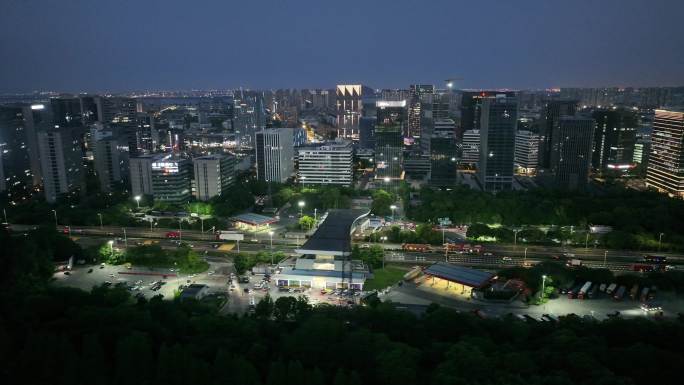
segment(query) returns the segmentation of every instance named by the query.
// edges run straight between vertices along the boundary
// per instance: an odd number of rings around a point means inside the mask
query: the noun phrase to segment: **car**
[[[215,249],[219,248],[221,246],[218,244],[212,244],[212,248]]]
[[[361,247],[365,249],[371,248],[370,247],[370,245],[368,244],[363,244]]]
[[[104,287],[108,287],[112,285],[112,282],[108,281],[105,281],[102,286]]]
[[[325,295],[327,293],[325,289],[321,289],[320,293],[321,295]]]
[[[616,310],[616,311],[612,313],[608,313],[607,316],[607,317],[611,318],[615,318],[620,316],[621,312]]]
[[[512,258],[510,257],[505,256],[507,257],[502,257],[502,261],[512,261]]]
[[[641,303],[641,309],[645,312],[657,312],[662,311],[662,308],[658,303],[652,302]]]
[[[70,275],[70,272],[68,271],[64,271],[64,275]]]
[[[93,271],[93,269],[91,268],[89,269],[88,269],[87,273],[92,273]]]
[[[250,291],[250,289],[246,287],[245,286],[244,291],[245,293],[249,293]]]

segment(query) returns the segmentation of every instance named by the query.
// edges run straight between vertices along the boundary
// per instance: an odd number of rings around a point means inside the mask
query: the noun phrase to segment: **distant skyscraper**
[[[123,139],[122,142],[126,143],[128,150],[131,155],[136,155],[139,153],[138,148],[138,138],[137,131],[138,127],[137,116],[137,103],[134,98],[120,97],[96,97],[94,100],[97,107],[98,121],[111,128],[115,136]]]
[[[576,190],[583,189],[587,186],[591,162],[592,148],[595,126],[595,122],[591,117],[575,116],[561,116],[553,131],[551,149],[550,169],[554,178],[554,183],[557,188],[568,190]]]
[[[69,193],[83,187],[84,183],[83,148],[82,137],[85,129],[81,127],[67,128],[63,127],[41,131],[37,133],[44,190],[46,201],[54,203],[60,195]]]
[[[374,116],[370,117],[364,116],[360,118],[359,129],[359,148],[370,149],[374,148],[375,136],[375,132],[376,117]]]
[[[375,128],[375,178],[381,180],[388,182],[403,179],[404,175],[403,168],[403,142],[402,127],[400,123],[390,121],[382,123],[379,120]]]
[[[30,107],[22,105],[9,105],[7,106],[0,106],[0,158],[2,158],[2,169],[3,177],[0,183],[0,191],[8,190],[10,194],[15,193],[19,195],[26,195],[34,184],[33,169],[31,162],[31,152],[38,154],[37,148],[31,149],[30,144],[31,140],[30,136],[35,134],[34,128],[29,126],[24,118],[25,113],[31,113]],[[34,158],[38,159],[37,154]],[[35,137],[33,141],[35,144]]]
[[[684,112],[660,109],[655,111],[655,116],[651,138],[651,146],[647,169],[646,185],[679,198],[684,198]]]
[[[305,146],[298,149],[298,180],[301,185],[333,185],[350,186],[353,178],[353,148],[351,142],[347,141],[339,141],[335,142]]]
[[[484,191],[495,191],[508,190],[512,188],[514,161],[515,135],[517,128],[517,98],[499,95],[495,97],[487,97],[482,99],[480,130],[481,139],[478,169],[478,176]]]
[[[430,182],[432,185],[445,186],[450,186],[456,184],[457,171],[458,149],[455,142],[455,122],[450,119],[442,119],[434,121],[434,129],[430,136],[430,159],[431,163],[430,172]]]
[[[376,110],[377,124],[396,124],[400,125],[403,134],[407,136],[407,104],[406,100],[396,101],[377,100],[376,103]]]
[[[611,109],[609,110],[598,110],[593,113],[593,117],[597,124],[593,143],[592,166],[595,170],[616,169],[620,169],[628,166],[633,163],[633,157],[638,121],[636,113],[632,110],[620,109]]]
[[[362,104],[361,100],[363,95],[363,85],[337,85],[336,94],[336,107],[337,119],[338,137],[354,139],[358,138],[358,133],[359,119],[362,113]]]
[[[426,98],[426,96],[430,96],[434,94],[434,85],[425,85],[415,84],[409,86],[409,97],[410,95],[408,110],[408,131],[407,136],[410,137],[417,138],[421,137],[421,117],[422,103],[432,103],[431,98]]]
[[[577,100],[553,100],[546,103],[542,112],[542,116],[540,122],[540,136],[539,141],[540,145],[539,156],[539,167],[544,169],[551,168],[552,144],[557,141],[553,136],[554,130],[557,130],[559,119],[563,116],[574,116],[577,111]]]
[[[192,165],[190,160],[173,156],[168,156],[157,160],[151,164],[152,174],[152,191],[155,200],[175,204],[183,204],[188,203],[191,197],[191,189]]]
[[[538,166],[539,135],[533,132],[525,130],[520,130],[516,133],[515,152],[515,165],[518,167],[519,171],[528,174],[533,174],[536,170]]]
[[[206,201],[214,197],[223,195],[235,182],[235,174],[236,160],[234,156],[229,154],[216,154],[199,157],[193,160],[196,191],[196,197],[200,200]]]
[[[263,181],[283,183],[292,176],[294,169],[294,141],[292,128],[280,128],[276,129],[266,129],[256,134],[256,144],[255,148],[256,152],[257,174],[258,179]]]

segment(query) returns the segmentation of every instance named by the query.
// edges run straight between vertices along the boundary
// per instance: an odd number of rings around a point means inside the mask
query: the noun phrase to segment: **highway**
[[[574,248],[562,247],[486,244],[485,249],[487,255],[460,254],[455,252],[445,254],[443,250],[424,252],[409,252],[401,250],[401,244],[381,244],[386,251],[385,257],[387,262],[415,264],[443,261],[469,266],[496,268],[529,265],[551,260],[557,260],[563,253],[569,256],[560,259],[574,258],[581,259],[584,266],[595,268],[605,267],[614,271],[631,271],[633,263],[642,263],[644,254],[649,252],[635,251]],[[141,245],[148,240],[154,240],[164,248],[172,248],[177,246],[177,241],[181,240],[199,251],[215,251],[217,246],[226,242],[216,240],[215,234],[193,230],[157,228],[101,226],[80,226],[76,227],[60,226],[59,230],[67,233],[79,243],[85,246],[91,246],[114,240],[117,247]],[[270,250],[270,240],[268,234],[246,235],[245,240],[239,243],[239,252],[254,252]],[[291,255],[297,246],[297,239],[287,239],[275,236],[273,240],[273,249]],[[668,264],[675,265],[684,264],[684,255],[670,253],[657,253],[668,257]],[[31,225],[13,225],[12,230],[18,232],[27,231],[35,227]],[[166,239],[167,232],[175,232],[180,234],[179,239]],[[362,245],[370,244],[367,242],[355,242]],[[231,252],[237,252],[236,246]]]

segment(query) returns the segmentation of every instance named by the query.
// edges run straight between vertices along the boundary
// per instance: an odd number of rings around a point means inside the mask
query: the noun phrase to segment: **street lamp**
[[[547,277],[546,275],[542,275],[542,289],[540,294],[540,298],[543,298],[544,288],[545,284],[545,280]]]
[[[103,230],[103,222],[102,215],[101,213],[97,213],[98,217],[99,217],[100,225],[100,229]]]
[[[383,236],[379,239],[381,239],[383,246],[382,245],[383,250],[382,259],[382,267],[384,270],[385,266],[384,248],[384,242],[388,239],[387,236]]]
[[[299,201],[298,204],[300,211],[300,219],[303,215],[303,207],[305,206],[305,202],[303,201]]]
[[[607,256],[608,251],[606,251],[608,250],[604,251],[604,262],[603,267],[606,268]]]
[[[109,240],[108,243],[110,247],[110,253],[113,254],[113,245],[114,241],[113,240]]]
[[[394,222],[394,213],[397,208],[397,206],[395,205],[391,205],[390,208],[392,212],[392,222]]]
[[[137,195],[139,196],[135,196],[134,198],[137,204],[137,208],[140,209],[140,204],[141,196]]]
[[[661,232],[659,235],[658,247],[658,251],[660,251],[661,247],[662,238],[664,234],[664,233]]]
[[[274,263],[273,258],[273,237],[274,233],[273,231],[269,231],[270,243],[271,264],[273,266]]]
[[[54,215],[55,222],[55,226],[58,227],[58,220],[57,213],[55,209],[52,210],[52,211]]]
[[[526,266],[527,250],[527,246],[524,250],[524,258],[523,267]]]
[[[520,229],[515,229],[513,230],[514,234],[514,245],[517,245],[517,233],[521,231]]]

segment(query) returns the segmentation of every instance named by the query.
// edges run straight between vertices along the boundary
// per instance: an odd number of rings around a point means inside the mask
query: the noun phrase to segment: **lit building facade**
[[[487,97],[482,99],[482,106],[480,126],[480,145],[478,171],[478,175],[482,188],[486,191],[497,191],[508,190],[512,188],[514,161],[515,137],[517,126],[518,105],[516,98],[504,95],[498,95],[494,97]]]
[[[648,161],[646,181],[647,186],[652,187],[660,191],[679,198],[684,198],[684,112],[660,109],[655,111],[650,153]]]
[[[323,144],[304,147],[298,149],[298,170],[297,174],[299,183],[303,185],[329,185],[350,186],[353,180],[353,148],[351,142],[347,141],[340,141]]]
[[[256,160],[257,176],[259,180],[270,182],[275,182],[282,183],[291,177],[294,171],[294,140],[292,128],[279,128],[262,130],[256,134]]]
[[[193,159],[194,173],[196,189],[196,196],[198,200],[206,201],[216,196],[220,196],[226,192],[235,182],[235,176],[236,158],[229,154],[216,154],[199,157]]]

